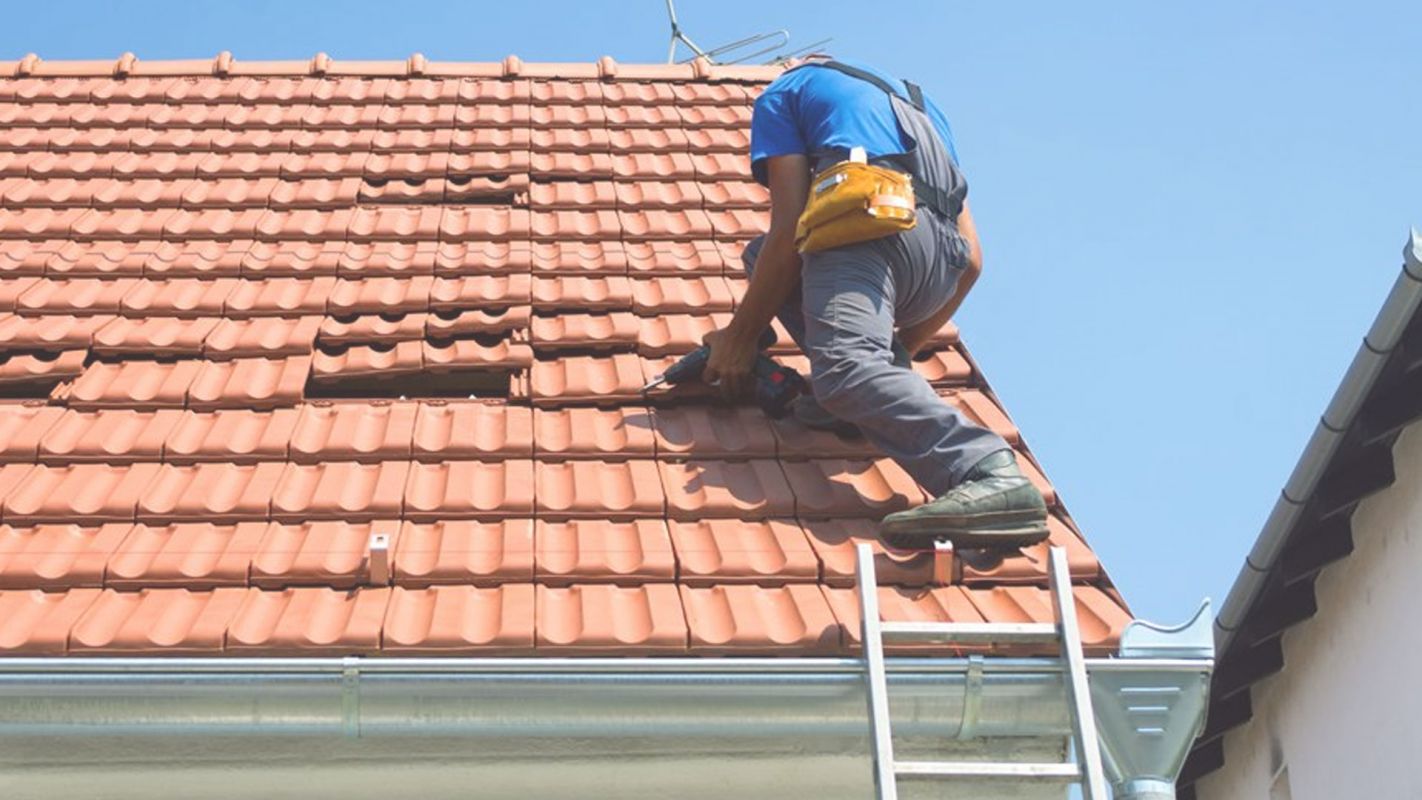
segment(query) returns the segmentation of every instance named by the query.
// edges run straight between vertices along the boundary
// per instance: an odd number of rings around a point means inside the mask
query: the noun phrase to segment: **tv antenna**
[[[790,36],[788,30],[782,29],[759,33],[709,49],[704,49],[697,45],[681,27],[677,18],[673,0],[666,0],[671,32],[667,64],[686,63],[702,57],[713,64],[739,64],[774,53],[764,64],[781,63],[797,56],[817,50],[832,40],[826,38],[789,52],[779,52],[789,44]],[[679,42],[691,51],[692,55],[677,61],[677,51]]]

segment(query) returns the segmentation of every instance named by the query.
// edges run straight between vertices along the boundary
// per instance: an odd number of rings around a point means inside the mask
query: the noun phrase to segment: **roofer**
[[[812,395],[797,400],[794,414],[808,425],[825,428],[852,425],[937,497],[926,505],[886,516],[879,527],[886,542],[899,547],[931,546],[932,540],[945,537],[960,547],[1017,547],[1046,538],[1046,505],[1041,494],[1020,471],[1013,452],[1001,437],[970,422],[911,368],[911,358],[955,312],[981,273],[981,253],[946,117],[913,83],[897,81],[870,67],[814,59],[779,76],[756,101],[751,124],[751,162],[755,179],[770,189],[771,213],[769,232],[748,244],[743,259],[752,280],[729,325],[707,337],[710,353],[705,376],[731,398],[746,392],[760,334],[776,316],[810,359]],[[814,250],[797,241],[797,226],[811,196],[812,180],[851,160],[866,160],[869,165],[893,168],[904,185],[903,216],[909,229],[878,238]],[[831,174],[813,184],[818,194],[843,177]]]

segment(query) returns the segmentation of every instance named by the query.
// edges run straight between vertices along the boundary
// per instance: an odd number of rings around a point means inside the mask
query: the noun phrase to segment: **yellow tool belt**
[[[854,153],[849,160],[839,162],[814,177],[806,206],[797,223],[796,247],[803,254],[890,236],[913,228],[916,223],[916,203],[912,177],[901,171],[864,163],[862,154]]]

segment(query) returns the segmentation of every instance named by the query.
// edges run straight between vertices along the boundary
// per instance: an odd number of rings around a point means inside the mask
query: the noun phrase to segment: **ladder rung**
[[[1070,783],[1080,780],[1080,771],[1074,763],[974,762],[894,762],[894,772],[901,777],[1012,779],[1037,782]]]
[[[1057,627],[1050,623],[943,623],[921,622],[884,622],[880,628],[883,639],[897,641],[910,640],[924,643],[955,644],[1020,643],[1029,644],[1052,643],[1059,641]]]

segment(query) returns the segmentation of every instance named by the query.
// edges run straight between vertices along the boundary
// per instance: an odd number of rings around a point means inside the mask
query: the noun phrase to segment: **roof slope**
[[[751,100],[773,69],[682,66],[475,64],[305,62],[243,65],[225,55],[212,62],[0,63],[0,648],[0,654],[837,654],[855,646],[852,543],[873,540],[875,519],[923,499],[922,489],[865,444],[765,419],[756,409],[719,407],[694,386],[645,403],[637,386],[727,318],[744,290],[738,252],[766,224],[766,193],[751,181],[745,154]],[[986,570],[919,557],[894,560],[884,613],[905,618],[1010,621],[1049,618],[1042,546]],[[1043,477],[1031,470],[1054,504],[1053,541],[1069,549],[1085,637],[1096,650],[1111,646],[1128,616]],[[1021,446],[1021,440],[950,327],[915,366],[946,398]],[[803,370],[805,360],[783,337],[775,352]]]

